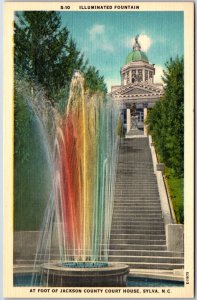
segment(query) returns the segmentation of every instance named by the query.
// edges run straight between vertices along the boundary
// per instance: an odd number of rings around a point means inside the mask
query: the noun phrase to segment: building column
[[[130,69],[129,76],[129,80],[131,84],[132,82],[132,71]]]
[[[147,127],[145,123],[145,122],[147,115],[147,105],[144,105],[143,111],[144,115],[144,135],[147,136]]]
[[[143,69],[142,72],[143,82],[145,82],[145,69]]]
[[[127,108],[126,113],[126,120],[127,130],[127,134],[130,130],[131,126],[131,115],[130,108]]]

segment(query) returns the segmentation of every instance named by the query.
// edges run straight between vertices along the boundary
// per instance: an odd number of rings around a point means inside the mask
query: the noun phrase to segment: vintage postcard
[[[194,294],[194,6],[192,2],[10,2],[4,2],[4,249],[4,297],[20,298],[192,298]]]

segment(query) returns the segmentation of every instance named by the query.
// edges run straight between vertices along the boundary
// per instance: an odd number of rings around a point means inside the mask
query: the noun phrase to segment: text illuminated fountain
[[[128,272],[128,266],[120,264],[114,264],[108,263],[108,253],[113,209],[114,189],[116,177],[116,170],[119,145],[119,137],[117,133],[117,126],[119,119],[119,109],[110,99],[106,100],[101,92],[91,97],[84,89],[84,79],[80,71],[75,71],[71,83],[69,99],[63,117],[47,102],[33,96],[31,100],[31,105],[34,111],[46,145],[52,180],[52,189],[43,220],[42,232],[39,240],[35,262],[35,268],[41,267],[41,286],[125,286]],[[37,282],[37,273],[32,278],[32,282]]]

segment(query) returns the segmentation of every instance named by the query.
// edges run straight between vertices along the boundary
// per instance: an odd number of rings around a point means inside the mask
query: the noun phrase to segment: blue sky
[[[141,42],[142,50],[146,51],[150,63],[156,64],[156,76],[155,81],[159,82],[165,62],[171,57],[176,57],[184,54],[183,41],[184,35],[183,12],[105,12],[61,12],[62,21],[62,25],[68,28],[79,49],[83,52],[86,58],[88,58],[90,64],[95,66],[104,77],[109,89],[111,85],[120,84],[120,69],[125,63],[126,56],[132,49],[132,41],[136,34],[140,34],[139,41]]]

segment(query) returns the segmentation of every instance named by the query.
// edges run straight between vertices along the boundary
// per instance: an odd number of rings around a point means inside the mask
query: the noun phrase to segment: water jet
[[[48,153],[52,180],[51,193],[44,216],[42,230],[38,244],[35,262],[35,267],[41,267],[41,285],[46,286],[125,286],[128,269],[126,265],[108,263],[108,254],[114,199],[114,189],[116,177],[116,170],[119,145],[119,137],[117,133],[117,128],[120,112],[119,107],[109,99],[105,99],[103,94],[99,93],[91,96],[84,89],[84,78],[80,71],[75,70],[71,83],[69,98],[63,116],[56,112],[54,108],[44,102],[40,104],[32,95],[31,103],[41,128]],[[36,281],[35,275],[32,282]]]

